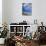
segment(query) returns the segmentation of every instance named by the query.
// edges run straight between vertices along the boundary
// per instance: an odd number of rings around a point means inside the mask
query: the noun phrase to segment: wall
[[[0,0],[0,27],[2,27],[2,0]]]
[[[29,21],[30,22],[30,19],[29,18],[31,18],[31,16],[28,16],[28,17],[27,16],[22,16],[22,4],[23,2],[31,2],[30,0],[29,1],[26,1],[26,0],[24,1],[23,0],[20,0],[18,1],[18,0],[12,0],[11,3],[13,5],[10,7],[11,9],[13,11],[11,12],[11,16],[9,17],[10,21],[9,21],[11,23],[11,22],[22,22],[23,20]],[[10,17],[12,17],[10,18]],[[10,9],[9,9],[10,10]],[[15,20],[15,21],[14,21]]]
[[[2,0],[2,23],[7,22],[8,24],[8,19],[7,8],[7,0]]]
[[[4,12],[3,16],[4,14],[3,18],[5,19],[2,19],[8,23],[10,23],[15,22],[13,23],[17,22],[17,23],[22,21],[25,20],[30,24],[34,22],[34,19],[37,19],[39,25],[41,21],[43,21],[45,26],[46,24],[46,0],[32,0],[32,12],[32,16],[22,16],[22,3],[27,2],[25,3],[31,2],[31,0],[4,0],[5,4],[4,2],[4,10],[3,14]]]

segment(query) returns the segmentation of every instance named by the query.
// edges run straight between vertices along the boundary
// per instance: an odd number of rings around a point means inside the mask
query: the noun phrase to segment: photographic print
[[[31,16],[32,14],[32,3],[22,3],[22,15],[27,16]]]

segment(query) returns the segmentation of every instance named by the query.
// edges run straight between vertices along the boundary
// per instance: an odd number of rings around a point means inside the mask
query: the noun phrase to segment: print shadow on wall
[[[22,3],[22,15],[27,16],[31,16],[32,14],[32,3]]]

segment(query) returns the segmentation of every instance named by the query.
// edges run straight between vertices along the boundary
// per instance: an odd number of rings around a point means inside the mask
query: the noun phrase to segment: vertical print
[[[32,14],[32,3],[22,3],[22,15],[27,16],[31,16]]]

